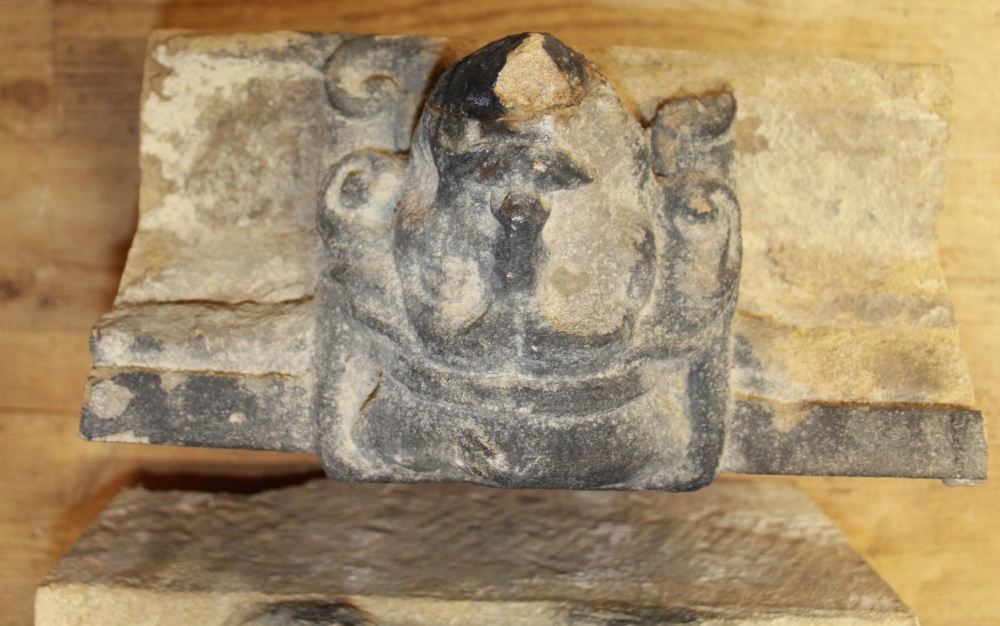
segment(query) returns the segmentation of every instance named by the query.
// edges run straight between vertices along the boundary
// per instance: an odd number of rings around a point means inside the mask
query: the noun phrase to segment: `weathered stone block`
[[[408,481],[464,480],[504,486],[688,489],[704,485],[721,471],[937,477],[962,483],[986,476],[986,448],[935,247],[934,218],[943,201],[949,77],[939,68],[807,59],[613,48],[578,54],[547,35],[512,36],[464,58],[443,38],[289,34],[239,35],[160,33],[150,42],[143,110],[143,184],[139,226],[114,310],[94,330],[95,365],[81,429],[87,438],[316,451],[330,475],[343,480]]]

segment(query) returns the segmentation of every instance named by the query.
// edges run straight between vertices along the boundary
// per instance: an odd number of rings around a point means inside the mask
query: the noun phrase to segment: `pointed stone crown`
[[[587,81],[584,59],[550,34],[538,33],[521,33],[498,40],[480,49],[449,68],[438,82],[429,99],[430,106],[442,113],[482,121],[511,120],[534,118],[579,103],[584,94]]]

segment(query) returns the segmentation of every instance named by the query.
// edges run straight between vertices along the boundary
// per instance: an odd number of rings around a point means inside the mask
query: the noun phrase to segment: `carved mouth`
[[[586,376],[531,375],[515,371],[503,371],[487,373],[463,371],[425,360],[417,362],[402,359],[391,375],[414,394],[465,407],[514,413],[575,416],[610,411],[631,402],[648,391],[652,383],[644,373],[641,363],[637,362],[614,372],[608,371]]]

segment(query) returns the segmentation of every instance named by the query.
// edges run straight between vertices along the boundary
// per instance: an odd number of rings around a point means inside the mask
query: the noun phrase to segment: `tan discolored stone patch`
[[[538,34],[530,34],[526,42],[508,55],[506,64],[498,76],[494,90],[503,105],[514,115],[525,115],[532,111],[537,112],[570,105],[578,99],[580,86],[573,83],[571,78],[564,75],[543,48],[543,37]]]
[[[99,419],[112,420],[123,414],[134,396],[132,392],[110,380],[106,380],[96,384],[90,388],[87,403],[93,412]]]

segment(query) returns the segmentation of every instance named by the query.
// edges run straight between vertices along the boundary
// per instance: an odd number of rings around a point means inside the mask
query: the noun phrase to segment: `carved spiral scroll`
[[[371,149],[352,153],[333,166],[328,176],[322,197],[322,204],[327,217],[335,219],[357,219],[383,224],[389,224],[401,193],[403,176],[406,164],[404,158]]]
[[[442,41],[433,38],[414,36],[410,37],[366,36],[349,40],[338,47],[327,60],[324,71],[326,91],[330,105],[338,114],[350,119],[381,120],[377,126],[390,129],[391,144],[384,147],[400,151],[408,150],[415,120],[442,50]]]
[[[399,58],[395,51],[397,43],[390,39],[363,37],[346,42],[338,47],[328,60],[325,69],[326,90],[331,106],[349,117],[369,117],[399,101],[403,88],[397,80]]]
[[[651,136],[655,171],[659,176],[670,177],[692,173],[717,176],[732,184],[731,170],[734,146],[731,131],[736,115],[736,99],[728,91],[676,98],[666,101],[658,111],[651,128]]]

